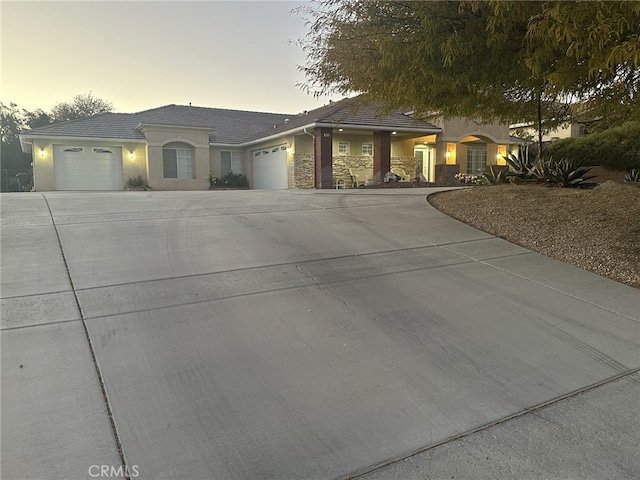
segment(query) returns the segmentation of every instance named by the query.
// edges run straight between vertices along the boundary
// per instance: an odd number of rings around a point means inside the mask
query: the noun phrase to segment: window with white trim
[[[169,147],[165,146],[163,149],[163,178],[169,178],[192,179],[194,178],[193,158],[193,151],[191,148]]]
[[[338,142],[338,154],[341,155],[349,155],[350,153],[350,142]]]
[[[467,147],[467,173],[471,174],[482,175],[485,171],[486,166],[487,162],[487,152],[486,145],[482,147]]]
[[[238,151],[220,151],[221,159],[221,176],[225,177],[224,176],[231,172],[235,174],[242,174],[242,153]]]
[[[365,156],[369,156],[373,155],[373,143],[369,143],[371,142],[367,143],[363,143],[362,146],[362,155]]]

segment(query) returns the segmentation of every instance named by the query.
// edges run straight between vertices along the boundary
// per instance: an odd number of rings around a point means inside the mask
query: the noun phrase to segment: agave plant
[[[530,170],[530,178],[534,179],[541,182],[550,182],[551,170],[554,164],[552,159],[544,158],[538,158],[532,166]]]
[[[533,175],[534,163],[525,155],[523,155],[522,158],[517,157],[510,152],[508,152],[505,160],[511,168],[512,171],[510,172],[512,176],[523,179],[527,178],[531,178]]]
[[[630,182],[640,182],[640,168],[632,168],[632,169],[628,171],[625,175],[625,181]]]
[[[596,177],[593,175],[587,175],[591,168],[583,166],[581,162],[566,158],[559,161],[555,161],[550,160],[548,163],[548,172],[547,181],[560,187],[575,188],[590,188],[597,185],[586,181]]]
[[[504,183],[508,180],[509,173],[507,169],[500,169],[498,168],[494,170],[494,166],[489,164],[489,172],[484,173],[482,176],[489,184],[499,184]]]

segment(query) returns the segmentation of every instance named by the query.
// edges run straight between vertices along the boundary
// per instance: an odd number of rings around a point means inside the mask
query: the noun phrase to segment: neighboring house
[[[123,190],[129,180],[141,176],[145,184],[156,190],[204,190],[209,188],[211,176],[220,177],[230,172],[245,174],[253,189],[334,188],[336,184],[350,186],[349,168],[371,169],[375,181],[380,181],[390,168],[402,168],[412,177],[421,172],[429,182],[445,181],[458,172],[483,172],[488,164],[504,165],[504,156],[514,143],[507,124],[480,124],[462,119],[427,122],[414,119],[410,112],[397,111],[380,117],[373,106],[354,107],[356,99],[346,99],[306,112],[294,115],[172,105],[132,114],[107,113],[79,120],[50,125],[24,132],[20,136],[23,151],[33,154],[34,188],[38,191],[67,190]]]
[[[544,133],[542,140],[545,143],[560,139],[578,137],[584,136],[586,133],[586,127],[584,122],[570,122],[569,123],[562,125],[547,133]],[[527,123],[518,123],[510,125],[509,129],[512,135],[517,137],[526,138],[531,142],[535,142],[537,139],[538,131],[534,122]]]

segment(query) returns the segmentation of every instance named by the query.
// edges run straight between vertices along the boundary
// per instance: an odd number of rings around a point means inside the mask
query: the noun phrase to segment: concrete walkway
[[[1,195],[1,227],[1,479],[137,478],[150,479],[299,479],[326,478],[405,479],[640,478],[640,291],[537,254],[457,222],[429,206],[424,188],[395,190],[59,193]]]

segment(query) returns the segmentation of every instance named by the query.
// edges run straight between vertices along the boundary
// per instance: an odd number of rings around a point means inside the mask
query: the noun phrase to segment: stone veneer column
[[[332,188],[332,128],[317,127],[314,131],[314,158],[315,188],[319,189]]]
[[[373,148],[374,152],[373,159],[373,166],[374,184],[383,182],[385,174],[390,171],[391,166],[390,135],[390,131],[375,131],[373,134]]]

